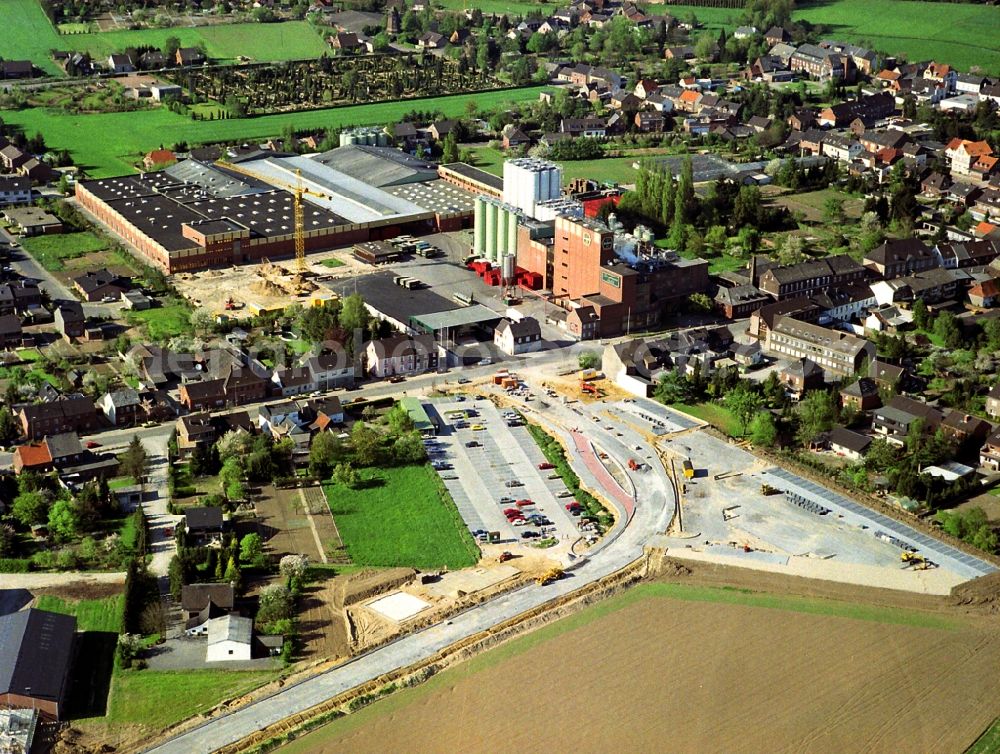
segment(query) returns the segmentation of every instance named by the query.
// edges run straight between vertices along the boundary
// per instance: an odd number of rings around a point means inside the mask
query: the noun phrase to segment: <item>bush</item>
[[[33,560],[24,558],[0,558],[0,573],[28,573],[31,569]]]

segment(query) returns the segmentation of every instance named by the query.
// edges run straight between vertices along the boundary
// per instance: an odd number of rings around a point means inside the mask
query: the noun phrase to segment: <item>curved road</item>
[[[546,586],[531,584],[465,611],[451,620],[405,636],[391,644],[372,651],[324,673],[283,689],[273,695],[223,716],[211,719],[199,726],[148,750],[160,754],[188,754],[195,751],[207,752],[238,741],[266,727],[310,708],[334,696],[387,673],[420,661],[451,645],[619,570],[642,556],[644,546],[650,538],[666,529],[674,510],[673,487],[661,468],[656,473],[627,471],[638,493],[634,500],[634,512],[630,512],[622,502],[627,496],[608,473],[604,473],[590,443],[576,443],[565,426],[573,427],[576,418],[564,406],[553,407],[552,416],[561,427],[547,421],[550,430],[562,435],[570,452],[571,464],[586,486],[604,490],[604,496],[618,508],[620,525],[563,579]],[[613,434],[597,426],[587,428],[587,438],[620,459],[628,458],[628,450]]]

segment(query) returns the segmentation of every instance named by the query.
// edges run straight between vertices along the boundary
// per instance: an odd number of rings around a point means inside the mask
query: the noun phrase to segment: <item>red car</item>
[[[539,463],[537,468],[540,470],[549,470],[555,468],[554,464],[547,462]]]
[[[518,501],[514,504],[519,508],[527,507],[534,505],[533,501],[529,499],[523,499]]]
[[[98,448],[96,447],[101,447],[101,443],[91,440],[84,442],[85,447],[89,449]]]
[[[521,511],[516,508],[508,508],[503,511],[504,515],[508,517],[515,516],[521,516]]]
[[[577,502],[573,502],[565,505],[566,510],[569,511],[580,510],[582,506]]]

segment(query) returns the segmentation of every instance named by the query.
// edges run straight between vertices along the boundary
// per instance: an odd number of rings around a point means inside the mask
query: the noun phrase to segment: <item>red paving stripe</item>
[[[635,499],[624,491],[618,483],[601,462],[594,452],[593,447],[584,435],[575,431],[572,434],[577,451],[582,458],[586,466],[605,489],[608,494],[612,496],[622,504],[626,511],[628,522],[632,518],[635,511]]]

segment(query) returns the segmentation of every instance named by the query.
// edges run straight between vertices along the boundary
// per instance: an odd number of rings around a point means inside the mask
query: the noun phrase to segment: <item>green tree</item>
[[[119,457],[119,470],[121,474],[131,477],[136,484],[141,484],[145,476],[148,464],[148,453],[137,435],[134,435],[125,451]]]
[[[263,554],[263,544],[261,536],[256,533],[248,533],[242,539],[240,545],[240,557],[243,562],[252,562],[261,555]]]
[[[357,488],[360,483],[360,478],[357,471],[349,461],[345,463],[337,464],[333,472],[333,478],[337,483],[350,488]]]
[[[915,327],[919,329],[926,330],[930,325],[930,319],[927,307],[923,299],[917,298],[913,303],[912,307],[913,321]]]
[[[596,351],[588,350],[587,351],[581,352],[578,357],[578,365],[581,370],[594,369],[600,366],[601,361],[600,356]]]
[[[740,421],[741,435],[745,435],[749,424],[761,407],[763,402],[761,396],[744,382],[740,382],[735,388],[727,393],[723,401],[724,406]]]
[[[427,456],[426,449],[422,438],[418,432],[414,431],[410,431],[399,436],[393,444],[392,449],[392,454],[396,463],[401,464],[409,464],[420,463],[426,460]]]
[[[749,428],[751,442],[756,446],[765,447],[772,447],[776,444],[778,436],[778,430],[773,415],[768,411],[761,411],[754,416]]]
[[[710,313],[714,307],[712,299],[706,293],[698,292],[688,296],[687,301],[688,310],[692,312],[701,313]]]
[[[414,429],[414,423],[408,412],[401,404],[397,403],[386,414],[386,421],[392,433],[398,435],[408,432]]]
[[[457,139],[454,131],[450,131],[446,136],[443,142],[442,149],[442,163],[453,163],[459,161],[459,151]]]
[[[379,433],[362,420],[353,425],[351,433],[351,442],[354,452],[355,459],[361,466],[370,466],[375,464],[378,460],[380,440]]]
[[[352,294],[343,299],[339,320],[341,327],[351,332],[358,331],[364,331],[367,327],[370,320],[370,316],[365,306],[360,294]]]
[[[843,223],[845,219],[844,204],[842,199],[835,196],[831,196],[824,201],[823,213],[824,219],[828,222],[839,225]]]
[[[292,618],[294,607],[294,600],[290,589],[285,584],[273,584],[264,588],[260,595],[258,612],[256,618],[258,625],[267,626],[281,620]]]
[[[242,459],[238,457],[230,457],[222,466],[219,473],[219,479],[220,487],[223,493],[228,500],[240,500],[245,498],[246,492],[243,482],[245,471],[243,464]]]
[[[48,519],[48,530],[58,541],[66,541],[75,537],[79,531],[79,520],[75,508],[70,500],[62,498],[55,502],[49,510]]]
[[[0,408],[0,445],[9,445],[13,443],[18,439],[20,432],[20,428],[11,410],[6,405]]]
[[[23,525],[27,527],[44,524],[48,520],[49,502],[44,493],[38,490],[22,492],[16,496],[13,502],[11,511],[15,519]]]
[[[231,583],[236,591],[241,591],[242,581],[242,575],[241,570],[235,556],[230,556],[223,578],[225,582]]]
[[[667,372],[661,376],[654,390],[655,399],[665,404],[686,403],[696,398],[691,380],[679,370],[675,369]]]
[[[820,433],[831,429],[837,417],[836,399],[832,391],[817,390],[809,393],[798,404],[796,411],[799,424],[797,434],[797,438],[801,444],[806,445]]]
[[[15,549],[16,533],[13,527],[7,524],[0,524],[0,558],[4,558],[11,557]]]
[[[343,452],[343,446],[340,440],[333,434],[329,432],[320,432],[313,440],[310,448],[309,459],[309,474],[317,478],[323,479],[329,478],[334,464]]]

